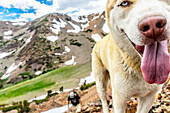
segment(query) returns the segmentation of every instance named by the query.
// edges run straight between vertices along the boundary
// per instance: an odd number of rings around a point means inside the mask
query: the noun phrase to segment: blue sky
[[[0,0],[0,21],[11,21],[15,22],[22,21],[30,21],[45,15],[51,13],[56,13],[56,12],[60,13],[64,13],[70,15],[87,15],[93,13],[101,12],[104,11],[107,0]]]

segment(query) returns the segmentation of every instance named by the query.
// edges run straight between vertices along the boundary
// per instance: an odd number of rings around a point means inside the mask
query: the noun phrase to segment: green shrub
[[[62,85],[59,89],[60,92],[63,92],[64,87]]]
[[[0,77],[2,77],[4,74],[5,73],[0,73]]]
[[[0,104],[0,111],[1,109],[1,108],[9,104]]]
[[[21,70],[22,66],[22,65],[20,65],[19,67]]]
[[[93,30],[92,29],[88,29],[84,32],[93,32]]]
[[[25,34],[25,32],[20,34],[17,36],[20,37]]]
[[[71,39],[70,41],[70,45],[75,45],[81,47],[79,46],[83,45],[76,40]]]
[[[18,75],[19,76],[26,75],[30,75],[30,72],[26,72],[28,71],[25,72]]]
[[[108,33],[104,33],[102,32],[100,33],[104,36],[108,35]]]
[[[25,99],[22,103],[21,100],[18,104],[18,107],[16,108],[18,112],[19,113],[29,113],[30,110],[29,105],[30,103],[26,100]]]
[[[0,80],[0,89],[2,89],[4,84],[5,84],[8,79],[7,77],[6,79]]]
[[[86,37],[90,42],[95,42],[92,38]]]
[[[48,22],[48,19],[46,18],[41,21],[42,22]]]
[[[0,36],[0,40],[4,39],[3,38],[3,36]]]
[[[62,48],[60,47],[56,47],[55,50],[60,49]]]
[[[80,90],[84,90],[89,88],[96,84],[96,82],[93,82],[88,84],[84,83],[80,88]]]
[[[29,104],[27,100],[24,100],[23,103],[23,111],[25,111],[27,113],[30,111]]]
[[[48,90],[47,92],[47,96],[50,96],[52,92],[52,90]]]
[[[64,61],[60,60],[59,63],[64,63]]]
[[[5,107],[1,109],[3,110],[1,111],[6,112],[19,108],[19,105],[13,105],[15,106]]]
[[[54,96],[58,94],[57,92],[55,93],[50,94],[50,96]]]
[[[25,72],[20,74],[17,76],[21,76],[24,80],[25,79],[29,78],[30,75],[31,77],[30,72],[26,72],[28,71]]]
[[[48,101],[49,97],[47,95],[46,98],[39,100],[34,100],[34,101],[37,105],[46,101]]]

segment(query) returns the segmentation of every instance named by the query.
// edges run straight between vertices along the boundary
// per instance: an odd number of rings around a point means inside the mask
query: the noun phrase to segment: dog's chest
[[[129,69],[126,69],[126,71],[122,71],[121,73],[115,73],[114,78],[114,87],[116,87],[117,91],[121,94],[125,96],[126,94],[127,98],[132,97],[142,97],[147,95],[152,92],[156,92],[155,93],[161,89],[162,85],[150,84],[146,82],[141,74],[137,73],[135,73],[131,68],[127,68]]]

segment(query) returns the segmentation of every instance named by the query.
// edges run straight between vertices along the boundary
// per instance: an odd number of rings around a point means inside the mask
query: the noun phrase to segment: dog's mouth
[[[165,41],[155,42],[151,44],[145,45],[144,46],[134,45],[139,54],[142,56],[141,69],[143,76],[146,81],[151,84],[155,83],[157,84],[161,84],[165,82],[167,80],[170,70],[169,54],[168,51],[168,40],[163,40]]]
[[[136,49],[141,56],[143,56],[144,51],[144,47],[146,46],[141,46],[133,44]]]
[[[153,43],[142,46],[134,44],[135,43],[131,42],[134,47],[141,56],[142,57],[141,68],[142,73],[144,78],[148,83],[153,84],[153,83],[160,84],[164,83],[167,79],[170,71],[170,64],[169,60],[168,45],[169,40],[162,40],[164,41],[157,42],[153,42]]]

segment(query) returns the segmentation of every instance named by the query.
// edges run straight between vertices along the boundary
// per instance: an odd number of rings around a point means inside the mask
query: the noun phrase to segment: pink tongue
[[[151,83],[161,84],[165,82],[167,80],[169,72],[170,72],[170,68],[169,55],[168,51],[167,40],[160,42],[156,42],[154,43],[155,44],[145,45],[143,57],[142,63],[141,67],[144,78],[148,83],[153,84]]]

